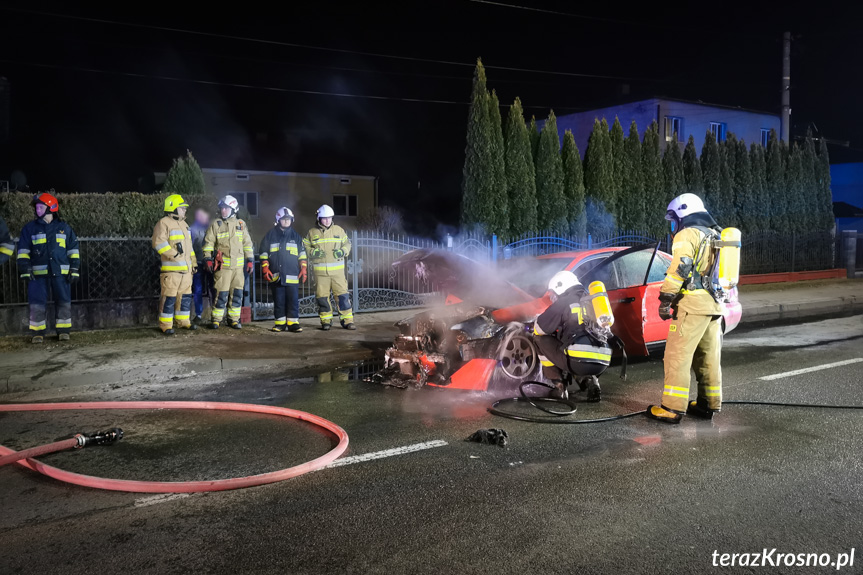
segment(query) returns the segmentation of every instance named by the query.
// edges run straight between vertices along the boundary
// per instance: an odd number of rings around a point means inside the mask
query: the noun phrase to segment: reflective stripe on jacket
[[[189,227],[187,223],[175,214],[168,214],[157,222],[154,228],[151,243],[154,250],[160,255],[161,261],[160,272],[165,273],[173,272],[186,273],[192,272],[197,264]],[[182,249],[182,253],[177,249],[179,245]]]
[[[34,275],[55,276],[66,275],[70,273],[78,274],[80,266],[80,256],[78,239],[68,223],[55,219],[48,225],[41,218],[32,221],[25,225],[21,232],[17,260],[20,275],[25,275],[32,271]]]
[[[308,258],[303,244],[303,240],[299,233],[291,227],[285,230],[276,225],[266,234],[261,243],[259,250],[259,257],[262,263],[266,261],[274,277],[274,282],[277,281],[282,284],[298,284],[301,262]]]
[[[235,216],[226,219],[218,218],[212,223],[206,232],[203,243],[203,251],[204,259],[212,259],[218,251],[222,252],[222,267],[242,267],[246,261],[254,262],[254,247],[246,223]]]
[[[336,224],[332,224],[329,228],[324,228],[319,224],[309,230],[303,241],[304,246],[312,267],[316,275],[331,275],[344,274],[345,259],[351,252],[351,243],[345,230]],[[341,249],[344,253],[343,258],[336,258],[334,254],[335,249]]]

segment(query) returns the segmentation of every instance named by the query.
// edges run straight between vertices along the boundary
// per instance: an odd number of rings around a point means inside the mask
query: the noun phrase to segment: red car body
[[[612,331],[624,342],[628,355],[649,355],[649,351],[664,347],[669,321],[662,320],[658,315],[659,291],[672,259],[671,255],[657,249],[657,244],[644,244],[633,247],[607,247],[578,251],[549,254],[531,258],[532,262],[527,268],[524,258],[519,263],[504,265],[512,270],[530,270],[520,279],[511,273],[506,277],[511,283],[539,298],[547,286],[543,284],[557,271],[566,270],[572,271],[585,286],[596,279],[604,282],[611,304],[615,320]],[[727,333],[736,328],[743,313],[734,287],[730,294],[730,301],[723,304],[723,332]]]

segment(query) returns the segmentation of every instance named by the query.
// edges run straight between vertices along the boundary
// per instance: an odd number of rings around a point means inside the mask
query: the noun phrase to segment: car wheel
[[[501,374],[510,380],[523,381],[530,379],[536,371],[539,364],[539,355],[535,344],[527,335],[513,330],[505,334],[498,347],[497,356]]]

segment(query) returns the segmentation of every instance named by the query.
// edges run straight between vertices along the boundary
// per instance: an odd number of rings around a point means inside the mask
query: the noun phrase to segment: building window
[[[710,131],[714,136],[717,142],[725,141],[726,139],[727,124],[719,122],[710,122]]]
[[[336,216],[357,216],[357,195],[333,195],[333,209]]]
[[[673,134],[677,134],[678,141],[681,141],[682,137],[683,118],[681,117],[666,116],[665,121],[665,139],[668,143],[672,140]]]
[[[761,145],[766,149],[769,141],[769,137],[770,131],[769,129],[763,129],[763,127],[760,131],[761,139]]]
[[[258,217],[258,192],[229,192],[237,201],[240,206],[245,206],[248,212],[251,217]]]

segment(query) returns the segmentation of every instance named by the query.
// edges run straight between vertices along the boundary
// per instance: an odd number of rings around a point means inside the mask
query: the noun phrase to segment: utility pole
[[[784,35],[783,60],[782,87],[782,103],[781,122],[780,139],[790,143],[790,116],[791,112],[790,103],[790,81],[791,35],[791,31],[786,31]]]

